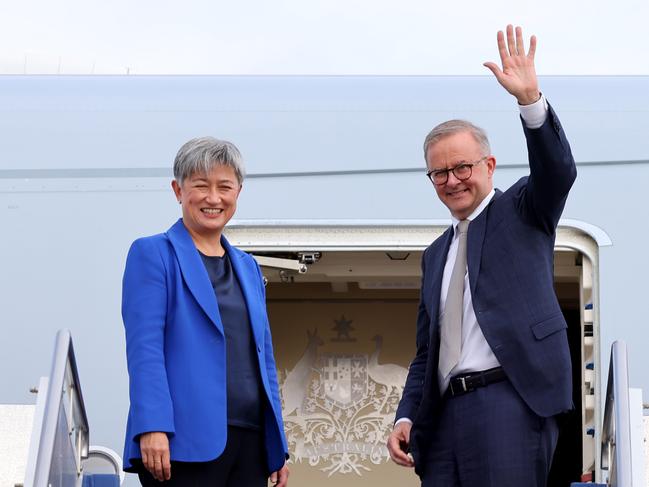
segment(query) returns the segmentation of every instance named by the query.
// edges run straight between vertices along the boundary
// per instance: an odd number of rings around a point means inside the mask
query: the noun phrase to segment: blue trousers
[[[545,487],[558,435],[557,419],[539,417],[529,408],[507,380],[504,380],[456,397],[445,396],[425,461],[421,479],[423,487]]]

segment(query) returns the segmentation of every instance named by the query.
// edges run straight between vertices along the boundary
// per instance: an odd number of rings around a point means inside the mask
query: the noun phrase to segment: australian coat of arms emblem
[[[280,374],[280,383],[285,424],[292,462],[307,462],[310,466],[318,468],[328,475],[353,473],[359,475],[376,465],[389,461],[389,455],[385,445],[393,424],[394,417],[407,375],[407,368],[394,364],[379,364],[383,340],[380,335],[374,336],[375,347],[372,355],[323,353],[317,351],[325,343],[316,331],[307,331],[307,343],[303,354],[293,368]],[[350,337],[351,322],[342,316],[333,329],[339,333],[331,342],[357,341]]]

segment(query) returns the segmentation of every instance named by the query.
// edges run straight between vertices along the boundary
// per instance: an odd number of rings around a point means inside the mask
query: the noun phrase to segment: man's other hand
[[[161,482],[171,478],[171,469],[168,436],[163,432],[149,432],[140,435],[140,446],[142,457],[142,461],[144,466],[151,474],[155,479]]]
[[[392,460],[399,465],[406,467],[414,467],[414,462],[412,456],[407,452],[410,439],[411,423],[407,421],[402,421],[395,425],[388,439],[387,446],[389,452]]]
[[[520,105],[529,105],[539,100],[540,94],[534,63],[534,57],[536,49],[536,37],[531,35],[529,49],[526,55],[523,39],[522,28],[516,27],[515,31],[511,24],[506,27],[506,43],[504,33],[500,30],[497,35],[497,43],[502,65],[502,69],[492,62],[485,62],[484,66],[490,69],[500,84],[517,99]]]

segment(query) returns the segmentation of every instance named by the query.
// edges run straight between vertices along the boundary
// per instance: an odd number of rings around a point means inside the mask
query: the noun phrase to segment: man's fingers
[[[497,77],[499,77],[502,73],[501,69],[493,62],[486,62],[482,64],[484,66],[491,70],[493,74]]]
[[[272,472],[270,476],[270,481],[272,484],[276,484],[277,483],[277,479],[278,475],[277,472]]]
[[[516,47],[514,37],[514,30],[512,24],[508,25],[506,29],[507,39],[507,43],[508,51],[510,56],[514,56],[517,55]]]
[[[399,465],[406,467],[412,467],[413,465],[412,458],[404,451],[403,451],[401,446],[402,442],[405,443],[405,439],[397,432],[393,432],[390,436],[387,443],[388,450],[393,461]]]
[[[495,63],[491,62],[487,62],[482,65],[486,67],[491,71],[498,81],[502,83],[503,72],[502,71]]]
[[[523,36],[521,27],[516,27],[515,31],[516,37],[516,50],[518,55],[525,55],[525,50]]]
[[[406,453],[409,444],[411,425],[409,422],[401,422],[396,424],[388,439],[387,447],[393,461],[399,465],[406,467],[413,467],[414,463],[412,456]]]
[[[409,459],[409,457],[401,452],[397,452],[392,451],[390,454],[393,461],[397,464],[401,466],[407,467],[410,466]]]
[[[497,39],[498,49],[502,65],[503,64],[504,64],[506,59],[510,56],[509,55],[506,47],[504,34],[502,31],[498,31],[497,35]]]
[[[401,466],[408,467],[412,467],[413,465],[411,458],[403,452],[399,450],[390,452],[392,460],[397,464]]]
[[[528,55],[527,55],[533,62],[534,58],[536,49],[537,39],[535,35],[532,35],[530,39],[530,43]]]

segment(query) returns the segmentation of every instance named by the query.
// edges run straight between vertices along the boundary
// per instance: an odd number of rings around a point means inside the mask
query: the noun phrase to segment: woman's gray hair
[[[483,156],[487,156],[491,154],[490,144],[485,130],[465,120],[454,119],[442,123],[433,128],[426,137],[423,145],[424,155],[426,161],[427,152],[428,148],[443,139],[452,135],[462,132],[466,132],[470,133],[479,145]]]
[[[185,143],[179,150],[175,158],[173,169],[174,177],[178,184],[182,184],[184,180],[196,173],[203,174],[208,174],[215,167],[221,165],[231,167],[234,171],[240,186],[245,178],[245,170],[241,154],[237,147],[230,142],[214,138],[209,136],[192,139]]]

